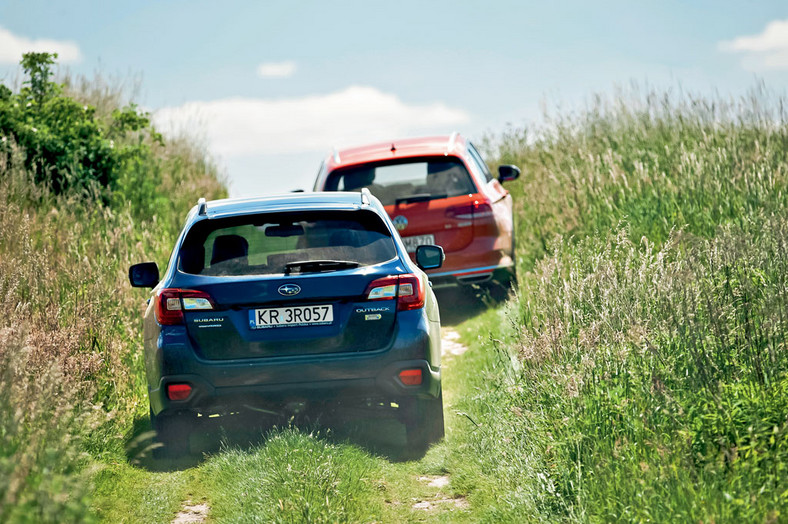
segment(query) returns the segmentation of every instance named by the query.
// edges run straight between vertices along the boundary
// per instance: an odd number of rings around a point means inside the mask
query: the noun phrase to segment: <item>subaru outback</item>
[[[319,409],[336,404],[372,409],[403,422],[409,449],[419,451],[443,436],[439,313],[435,297],[424,270],[440,267],[444,256],[440,246],[420,246],[413,261],[380,202],[365,189],[360,193],[309,193],[201,202],[190,211],[161,280],[155,262],[137,264],[128,269],[131,286],[154,288],[144,317],[144,354],[152,425],[166,445],[176,448],[188,443],[189,434],[200,417],[214,417],[242,411],[274,413],[286,411],[293,401]]]

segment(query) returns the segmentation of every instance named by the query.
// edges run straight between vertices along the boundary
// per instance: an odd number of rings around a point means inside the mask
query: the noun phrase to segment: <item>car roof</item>
[[[189,216],[195,218],[202,216],[209,218],[216,218],[248,214],[257,212],[280,211],[335,210],[351,210],[365,208],[375,208],[362,201],[362,195],[357,192],[317,192],[313,193],[288,193],[246,198],[219,199],[205,202],[205,212],[200,214],[200,204],[192,208]]]
[[[357,164],[402,158],[456,154],[462,155],[466,148],[466,140],[456,132],[450,135],[444,135],[393,140],[338,150],[335,151],[324,161],[328,170]]]

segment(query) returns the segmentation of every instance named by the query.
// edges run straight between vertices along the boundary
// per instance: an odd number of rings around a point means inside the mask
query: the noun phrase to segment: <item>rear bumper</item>
[[[277,384],[260,384],[245,386],[216,387],[198,375],[175,375],[162,377],[157,388],[149,391],[152,411],[156,414],[168,411],[189,411],[209,413],[219,413],[244,409],[275,408],[278,404],[295,401],[320,402],[373,399],[396,399],[404,397],[428,397],[437,398],[440,393],[441,375],[440,368],[433,369],[425,359],[392,362],[374,377]],[[179,401],[167,399],[166,386],[174,383],[186,383],[192,386],[192,392],[187,399]],[[406,369],[422,369],[422,384],[413,386],[404,385],[398,377],[399,372]]]
[[[484,266],[452,271],[440,272],[429,274],[429,278],[434,288],[461,285],[468,285],[484,283],[492,280],[500,282],[507,282],[514,277],[514,265],[510,264],[503,266],[498,265],[492,266]]]
[[[358,400],[375,398],[436,397],[440,394],[440,324],[429,320],[424,309],[398,313],[398,332],[388,347],[376,351],[229,360],[209,360],[201,358],[192,350],[185,328],[178,326],[168,327],[146,350],[146,366],[150,404],[153,413],[181,411],[212,412],[234,411],[247,407],[275,406],[285,401],[301,400],[312,401]],[[193,390],[185,400],[170,400],[166,393],[168,384],[189,384]],[[422,369],[422,384],[413,386],[404,385],[397,375],[404,369]]]

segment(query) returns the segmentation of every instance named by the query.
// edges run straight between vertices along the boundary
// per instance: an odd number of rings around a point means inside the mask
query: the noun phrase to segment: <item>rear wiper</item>
[[[290,262],[285,265],[285,274],[331,271],[335,271],[345,269],[357,268],[360,264],[354,261],[332,260],[305,260]]]
[[[440,194],[420,193],[398,198],[395,201],[395,205],[399,205],[401,203],[406,203],[428,201],[435,199],[440,199],[448,197],[446,194]]]

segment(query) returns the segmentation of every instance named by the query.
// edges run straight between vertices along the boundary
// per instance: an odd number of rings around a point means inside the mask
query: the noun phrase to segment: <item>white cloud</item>
[[[272,62],[260,64],[257,69],[258,76],[265,78],[287,78],[292,76],[296,72],[297,67],[294,61],[286,61],[284,62]]]
[[[776,20],[768,23],[760,34],[748,36],[741,36],[729,41],[720,42],[719,47],[722,51],[744,53],[743,65],[747,68],[755,71],[764,70],[788,69],[788,19],[784,20]]]
[[[277,99],[234,98],[202,102],[190,102],[180,106],[160,109],[153,114],[154,121],[160,131],[175,133],[199,131],[210,150],[220,158],[229,176],[230,196],[247,196],[288,191],[295,188],[310,188],[321,159],[330,152],[332,146],[341,147],[422,134],[448,133],[469,122],[470,118],[465,111],[438,103],[415,105],[405,103],[395,95],[383,92],[371,87],[351,86],[337,92],[299,98]]]
[[[246,155],[283,154],[320,151],[327,152],[333,146],[344,146],[419,134],[448,132],[470,120],[469,115],[464,111],[438,102],[424,105],[408,105],[395,95],[382,92],[375,88],[362,86],[351,86],[340,91],[328,94],[286,99],[233,98],[201,102],[189,102],[180,106],[163,108],[154,113],[154,121],[160,130],[178,133],[198,129],[203,132],[209,148],[219,156],[234,157]]]
[[[35,40],[16,35],[0,26],[0,63],[14,64],[20,61],[23,53],[30,52],[51,52],[58,53],[58,62],[63,63],[80,61],[81,57],[80,49],[76,43],[71,41],[62,41],[46,39],[39,39]]]

